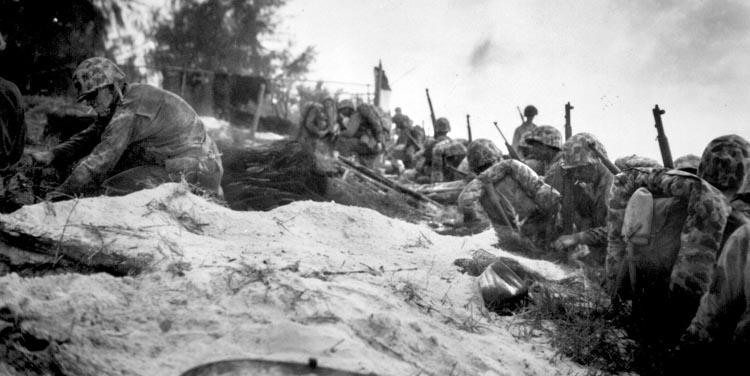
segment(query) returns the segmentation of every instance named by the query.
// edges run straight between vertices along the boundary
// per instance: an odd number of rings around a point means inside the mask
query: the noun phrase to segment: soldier
[[[0,173],[4,176],[8,174],[11,167],[20,160],[24,149],[26,134],[26,127],[24,119],[24,114],[23,99],[19,89],[15,84],[0,77]],[[5,49],[6,44],[0,33],[0,53]]]
[[[329,97],[323,100],[322,103],[310,103],[306,105],[296,139],[300,142],[308,147],[315,152],[328,156],[332,156],[333,147],[340,131],[337,119],[337,113],[336,103],[333,98]]]
[[[534,128],[525,139],[526,146],[521,146],[522,153],[525,157],[524,162],[532,168],[538,175],[543,176],[546,174],[552,164],[556,163],[561,158],[562,140],[562,136],[560,131],[553,127],[548,125],[544,125]]]
[[[373,169],[377,161],[384,151],[386,139],[390,124],[384,124],[383,114],[375,106],[365,103],[361,104],[355,109],[351,100],[346,99],[339,102],[338,109],[340,116],[340,124],[342,128],[336,147],[345,156],[356,156],[360,164]]]
[[[410,169],[415,167],[415,155],[422,147],[422,143],[424,139],[424,133],[420,127],[414,127],[411,119],[407,116],[400,113],[401,109],[397,108],[392,120],[396,126],[397,138],[394,146],[391,151],[395,157],[402,160],[405,168]]]
[[[714,268],[709,291],[702,297],[696,314],[682,338],[670,371],[676,374],[702,374],[719,373],[724,374],[737,373],[744,365],[750,346],[750,271],[750,224],[746,224],[734,231],[725,244]]]
[[[603,264],[605,258],[607,242],[607,228],[606,220],[610,189],[613,179],[613,175],[599,160],[589,147],[589,143],[593,143],[602,155],[606,157],[607,153],[603,146],[593,135],[586,133],[578,133],[567,140],[563,146],[562,159],[555,165],[551,166],[545,178],[546,182],[565,195],[573,194],[573,208],[564,210],[573,210],[575,214],[575,225],[577,232],[560,236],[552,245],[555,250],[560,251],[580,244],[587,245],[590,252],[590,256],[596,264]],[[567,192],[563,189],[565,177],[572,180],[572,192]]]
[[[647,340],[669,346],[674,343],[693,318],[693,324],[687,333],[688,342],[705,335],[707,328],[725,323],[712,322],[717,312],[726,308],[713,306],[728,292],[718,293],[717,288],[727,283],[721,271],[713,266],[718,254],[731,243],[727,238],[744,224],[750,223],[746,193],[750,191],[746,173],[750,163],[750,144],[739,136],[731,135],[717,138],[708,144],[701,158],[697,176],[679,170],[647,169],[634,169],[617,176],[624,177],[614,183],[610,205],[610,225],[607,273],[610,284],[615,291],[623,288],[617,270],[623,270],[626,245],[624,238],[630,233],[623,225],[630,195],[639,187],[644,187],[653,195],[652,214],[645,212],[645,218],[636,218],[638,222],[646,223],[646,237],[646,242],[627,244],[632,249],[631,264],[626,267],[637,271],[630,277],[634,302],[637,298],[646,326],[643,335]],[[712,298],[704,297],[698,309],[698,301],[705,292]],[[658,202],[673,197],[675,202]],[[739,255],[728,256],[734,263]],[[713,277],[710,289],[709,282]]]
[[[447,118],[441,117],[436,120],[434,134],[434,139],[438,142],[449,139],[451,138],[447,135],[451,130],[450,122]]]
[[[720,189],[730,201],[732,212],[728,220],[724,233],[724,243],[711,277],[710,286],[702,297],[695,316],[682,338],[679,351],[681,359],[689,367],[701,366],[700,362],[696,362],[696,355],[712,354],[712,359],[721,360],[727,371],[739,369],[730,367],[743,364],[750,348],[750,270],[750,217],[747,209],[750,201],[750,174],[747,173],[750,166],[750,143],[736,135],[727,135],[713,140],[705,150],[698,168],[698,175]]]
[[[69,164],[84,156],[71,174],[52,194],[52,199],[84,193],[97,192],[103,185],[106,194],[114,195],[125,194],[165,182],[176,182],[183,178],[189,183],[217,196],[222,196],[221,181],[223,169],[219,152],[214,142],[207,133],[200,118],[184,100],[170,92],[146,84],[128,84],[125,80],[125,75],[119,67],[106,58],[96,57],[83,61],[74,72],[73,80],[79,95],[78,100],[87,102],[98,114],[97,120],[92,126],[50,150],[31,154],[35,160],[45,164],[56,163]]]
[[[431,183],[443,182],[448,181],[460,180],[464,177],[456,172],[461,162],[466,155],[466,148],[460,140],[444,140],[437,143],[434,148],[432,154],[431,179]]]
[[[512,147],[516,150],[521,154],[521,158],[527,157],[518,149],[526,146],[525,139],[527,134],[534,130],[537,126],[533,122],[534,117],[538,115],[538,111],[535,106],[531,105],[525,106],[524,113],[525,121],[515,129],[512,142]]]
[[[488,216],[500,239],[509,227],[520,227],[523,234],[539,245],[548,238],[547,225],[553,223],[559,205],[560,195],[555,189],[544,183],[542,179],[527,166],[521,162],[510,159],[504,159],[501,151],[491,140],[479,139],[470,143],[467,154],[469,169],[478,176],[467,185],[459,196],[458,205],[464,216],[464,222],[469,224]],[[493,186],[498,202],[493,202],[492,195],[486,192],[487,183]]]

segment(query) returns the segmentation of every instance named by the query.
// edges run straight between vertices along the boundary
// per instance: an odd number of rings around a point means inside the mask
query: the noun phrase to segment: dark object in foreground
[[[307,364],[281,361],[276,361],[245,358],[247,359],[238,359],[217,361],[197,366],[181,374],[181,376],[234,376],[269,375],[299,375],[322,376],[344,376],[375,375],[372,373],[366,374],[325,367],[318,367],[316,358],[310,358]]]

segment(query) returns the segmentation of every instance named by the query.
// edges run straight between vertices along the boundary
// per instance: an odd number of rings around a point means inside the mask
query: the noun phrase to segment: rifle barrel
[[[468,113],[466,116],[467,125],[468,139],[469,142],[472,142],[472,136],[470,120],[470,116]]]
[[[508,142],[503,133],[497,124],[497,122],[493,122],[494,125],[502,137],[504,141],[509,154],[512,157],[510,158],[520,161],[522,160],[512,145]]]
[[[655,126],[657,130],[657,137],[664,167],[671,169],[674,168],[674,165],[669,144],[668,140],[665,134],[661,117],[661,115],[665,113],[664,109],[660,109],[658,105],[656,105],[652,111],[655,121]]]

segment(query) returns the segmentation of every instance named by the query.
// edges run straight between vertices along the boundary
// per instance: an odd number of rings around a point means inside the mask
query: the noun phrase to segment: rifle
[[[669,143],[664,131],[661,115],[665,113],[665,110],[660,109],[658,105],[656,105],[652,111],[655,121],[655,126],[657,130],[657,137],[664,167],[669,169],[673,169],[674,165],[670,149]]]
[[[472,135],[470,121],[470,116],[468,113],[466,116],[467,125],[468,139],[469,142],[472,142]]]
[[[516,106],[521,120],[523,124],[524,122],[525,124],[525,119],[523,115],[522,111],[521,111],[519,106]]]
[[[572,135],[572,130],[570,113],[573,108],[574,110],[574,107],[568,102],[565,106],[565,140],[567,141]]]
[[[597,157],[604,166],[614,175],[620,174],[620,170],[606,157],[598,150],[593,142],[588,142],[587,146]]]
[[[516,151],[511,144],[509,144],[507,140],[497,124],[497,122],[494,122],[494,125],[504,140],[506,147],[511,158],[520,161],[522,161],[520,157]]]
[[[433,107],[429,93],[429,89],[425,89],[430,112],[431,122],[432,123],[433,131],[434,132],[436,128],[436,120]]]

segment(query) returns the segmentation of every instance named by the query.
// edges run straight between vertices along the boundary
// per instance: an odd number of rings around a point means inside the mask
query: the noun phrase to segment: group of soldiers
[[[526,238],[540,250],[552,253],[581,248],[587,249],[580,261],[605,270],[606,284],[614,303],[632,302],[634,315],[638,314],[643,342],[680,350],[687,364],[700,363],[696,353],[731,356],[738,360],[750,341],[750,174],[750,143],[738,135],[726,135],[710,141],[700,157],[689,155],[676,159],[673,168],[665,168],[657,161],[633,155],[610,162],[605,148],[593,134],[577,133],[565,140],[554,126],[533,124],[538,111],[533,105],[524,108],[524,122],[515,131],[511,148],[518,159],[502,153],[491,139],[451,139],[451,123],[445,118],[436,118],[432,137],[399,110],[392,118],[371,104],[329,98],[304,108],[297,138],[317,151],[350,156],[366,167],[376,168],[387,160],[403,181],[425,184],[463,180],[466,184],[456,202],[466,226],[483,223],[494,228],[499,236],[510,231]],[[97,120],[89,128],[50,150],[34,152],[31,158],[43,165],[79,161],[70,175],[48,198],[70,197],[91,190],[109,194],[124,194],[164,182],[184,180],[220,198],[223,169],[219,151],[194,110],[178,96],[150,85],[128,84],[121,69],[105,58],[90,58],[80,64],[73,77],[80,101],[85,101],[97,112]],[[5,177],[22,156],[25,137],[22,98],[16,86],[0,78],[0,118],[2,129],[0,171]]]
[[[407,169],[400,179],[423,184],[459,180],[467,182],[456,202],[466,226],[486,221],[501,235],[511,231],[525,237],[544,252],[562,254],[580,251],[579,261],[602,270],[606,277],[605,286],[616,309],[630,304],[636,335],[644,345],[663,350],[681,361],[671,363],[672,370],[682,367],[691,372],[706,366],[701,360],[709,353],[730,362],[737,362],[750,343],[750,265],[748,261],[750,236],[750,144],[738,135],[723,136],[710,141],[700,157],[690,154],[676,159],[671,169],[652,159],[633,155],[618,158],[612,163],[603,144],[591,133],[577,133],[563,141],[562,133],[551,125],[534,125],[533,119],[539,112],[533,105],[524,109],[524,122],[514,132],[513,147],[519,159],[505,155],[490,139],[463,140],[450,138],[450,122],[444,118],[436,119],[434,136],[429,137],[398,109],[391,120],[395,125],[395,142],[386,150],[376,150],[387,158],[397,157]],[[651,200],[642,203],[643,193]]]

